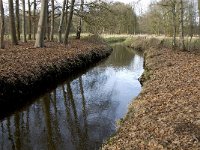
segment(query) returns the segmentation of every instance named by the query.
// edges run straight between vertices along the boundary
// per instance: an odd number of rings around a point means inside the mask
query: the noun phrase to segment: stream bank
[[[34,48],[32,43],[20,43],[20,45],[13,47],[8,47],[4,50],[0,49],[0,86],[1,84],[0,93],[0,102],[2,107],[12,105],[19,103],[28,96],[32,96],[36,93],[43,93],[40,91],[45,91],[47,88],[54,87],[68,76],[70,76],[75,73],[86,68],[92,64],[96,63],[102,59],[110,55],[112,48],[103,42],[99,40],[99,41],[87,39],[82,40],[72,40],[67,48],[64,45],[53,42],[46,43],[46,48]],[[0,110],[3,111],[3,108]]]
[[[129,110],[125,118],[121,121],[119,129],[115,135],[107,141],[103,148],[104,150],[113,149],[111,150],[124,149],[200,149],[200,101],[200,83],[199,85],[200,77],[200,56],[198,51],[191,52],[185,52],[177,50],[171,50],[170,48],[160,47],[150,47],[145,50],[145,68],[148,68],[147,74],[147,78],[143,81],[144,85],[141,94],[133,101],[129,107]]]
[[[87,70],[70,78],[66,78],[64,82],[60,84],[55,88],[39,97],[35,98],[32,103],[25,105],[22,109],[18,109],[11,114],[5,116],[7,110],[0,114],[0,124],[1,128],[0,133],[0,144],[1,150],[14,149],[19,149],[23,150],[32,149],[55,149],[84,150],[90,150],[99,149],[104,141],[110,137],[116,130],[116,121],[124,117],[128,110],[128,106],[132,99],[138,96],[141,91],[141,85],[138,80],[143,71],[143,53],[133,50],[119,43],[112,45],[113,51],[109,57]],[[31,101],[28,97],[26,101]],[[39,93],[35,93],[36,96]]]

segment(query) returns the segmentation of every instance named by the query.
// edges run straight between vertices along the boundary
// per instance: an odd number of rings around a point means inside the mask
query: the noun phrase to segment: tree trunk
[[[34,17],[33,22],[33,38],[35,41],[36,37],[36,9],[37,5],[36,4],[36,0],[34,0],[33,5],[34,6],[33,11],[33,19]]]
[[[199,39],[200,37],[200,0],[198,0],[198,7],[199,19]]]
[[[55,10],[54,5],[54,0],[51,0],[51,5],[52,9],[51,16],[51,24],[50,37],[50,41],[53,41],[54,35],[54,8]]]
[[[23,38],[23,42],[27,42],[26,37],[26,21],[25,17],[26,19],[25,14],[25,0],[22,0],[22,32]]]
[[[133,29],[134,31],[134,35],[136,35],[137,22],[137,17],[138,16],[134,15],[134,25]]]
[[[16,29],[17,35],[17,39],[20,40],[20,23],[19,10],[19,0],[16,0],[15,3],[16,3],[15,8],[16,6]]]
[[[41,3],[41,7],[40,16],[38,24],[38,28],[36,37],[35,46],[36,47],[44,47],[44,32],[46,28],[45,24],[46,25],[47,14],[47,10],[48,0],[42,0]]]
[[[172,15],[173,19],[172,22],[173,20],[173,36],[172,47],[175,48],[176,46],[176,34],[177,30],[176,25],[176,5],[174,1],[173,3],[172,6],[173,4],[172,9],[172,13],[173,17]]]
[[[62,40],[62,29],[64,17],[65,9],[66,4],[66,0],[63,0],[62,13],[61,11],[60,22],[58,32],[58,42],[61,43],[62,42],[61,38]]]
[[[69,0],[66,1],[66,5],[65,18],[65,24],[67,27],[68,21],[68,14],[69,4]]]
[[[0,13],[1,17],[0,28],[0,48],[3,49],[4,47],[4,36],[5,32],[4,19],[4,11],[3,4],[2,0],[0,0]]]
[[[70,13],[69,11],[70,15],[69,13],[69,18],[67,23],[67,27],[65,32],[64,41],[64,43],[65,47],[68,43],[68,39],[71,25],[73,16],[74,8],[74,6],[75,0],[71,0]]]
[[[31,22],[31,5],[30,0],[28,0],[28,40],[31,40],[32,29]]]
[[[180,0],[180,49],[183,50],[185,49],[184,38],[184,30],[183,23],[183,19],[184,15],[183,17],[184,13],[184,12],[183,8],[184,10],[183,5],[183,0]]]
[[[80,39],[80,37],[82,30],[82,17],[80,17],[79,20],[79,24],[77,28],[77,30],[76,39]],[[84,0],[81,0],[80,10],[80,14],[83,14],[83,10]]]
[[[49,22],[50,24],[49,15],[49,6],[47,1],[46,17],[47,15],[46,24],[46,30],[45,31],[47,40],[50,41],[50,27]]]
[[[10,27],[11,41],[13,45],[17,45],[18,43],[16,34],[15,21],[14,13],[13,6],[13,0],[9,0],[8,3],[9,1],[9,19]]]

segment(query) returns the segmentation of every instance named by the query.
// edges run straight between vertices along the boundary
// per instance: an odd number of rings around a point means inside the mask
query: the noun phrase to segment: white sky
[[[135,5],[137,14],[139,14],[144,13],[147,9],[150,3],[154,1],[157,1],[155,0],[104,0],[106,1],[115,2],[119,1],[117,2],[122,2],[128,4],[137,4]],[[91,0],[85,0],[88,1],[93,1]]]
[[[136,9],[137,13],[140,13],[138,14],[143,13],[147,10],[147,9],[151,2],[156,1],[154,0],[112,0],[114,1],[118,1],[123,2],[129,4],[129,3],[133,3],[134,4],[135,2],[136,6]]]
[[[151,2],[155,1],[157,0],[105,0],[103,1],[114,2],[122,2],[128,4],[130,4],[134,5],[135,4],[136,13],[139,15],[143,13],[147,10],[148,7]],[[3,0],[4,4],[4,8],[5,8],[5,4],[7,7],[8,4],[7,0]],[[61,4],[62,4],[63,0],[56,0]],[[95,0],[85,0],[85,2],[90,2]],[[8,8],[6,7],[6,11],[5,9],[6,12]],[[78,1],[80,0],[75,0]]]
[[[146,11],[148,7],[151,2],[155,1],[157,0],[105,0],[103,1],[114,2],[122,2],[128,4],[137,4],[135,5],[136,11],[138,15],[145,12]],[[90,2],[95,0],[85,0],[85,2]],[[62,0],[57,0],[62,3],[64,1]],[[79,1],[81,0],[77,0],[75,1]]]

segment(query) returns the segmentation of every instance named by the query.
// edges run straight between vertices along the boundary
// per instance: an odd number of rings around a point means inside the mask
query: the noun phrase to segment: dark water
[[[71,150],[76,149],[89,149],[94,150],[99,148],[104,140],[105,140],[116,131],[116,121],[124,116],[127,111],[128,105],[139,93],[141,90],[141,86],[137,79],[139,78],[143,71],[143,59],[142,55],[133,50],[126,48],[121,45],[113,45],[114,51],[108,59],[72,81],[68,81],[51,92],[46,94],[35,101],[32,105],[27,107],[23,110],[17,112],[11,116],[6,118],[0,122],[0,149],[5,150],[14,149],[35,150],[56,149],[60,150],[67,149]]]

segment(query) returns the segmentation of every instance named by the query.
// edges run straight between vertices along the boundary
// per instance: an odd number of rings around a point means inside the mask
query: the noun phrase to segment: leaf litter
[[[96,61],[107,56],[111,53],[111,48],[107,44],[102,41],[94,40],[91,36],[91,38],[80,40],[71,40],[68,46],[66,47],[62,44],[54,42],[46,42],[44,48],[33,48],[34,42],[23,43],[19,43],[19,45],[15,46],[10,46],[10,43],[6,42],[6,49],[0,49],[0,83],[1,87],[0,90],[0,98],[8,96],[16,97],[13,95],[19,93],[28,92],[26,87],[35,88],[39,87],[38,82],[43,80],[43,79],[47,78],[51,79],[51,81],[55,80],[59,80],[59,76],[64,72],[69,72],[69,73],[73,72],[76,68],[80,68],[80,66],[84,66]]]
[[[149,149],[156,150],[173,149],[196,150],[200,149],[200,57],[199,52],[185,52],[176,50],[174,51],[167,48],[159,48],[161,49],[151,48],[145,51],[145,67],[149,74],[149,78],[144,83],[143,89],[141,93],[130,105],[129,112],[121,123],[116,134],[105,143],[102,149],[105,150],[111,149],[116,150],[131,149],[136,150]]]

